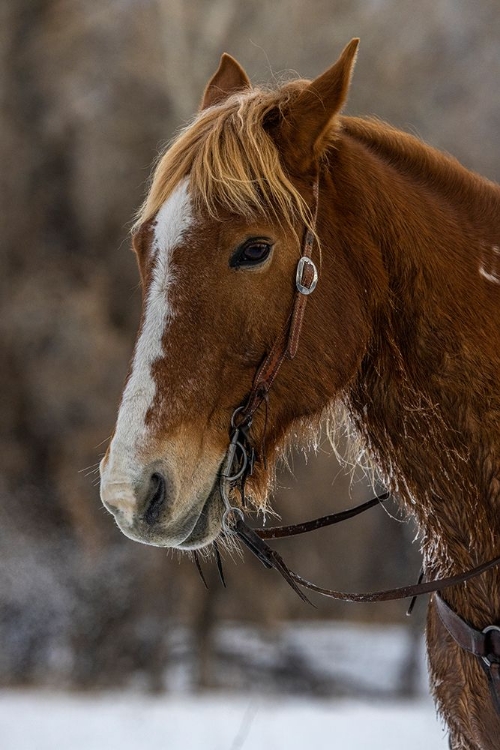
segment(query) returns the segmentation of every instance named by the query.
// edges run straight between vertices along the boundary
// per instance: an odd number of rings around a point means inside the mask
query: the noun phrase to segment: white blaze
[[[125,482],[134,479],[135,455],[147,433],[145,422],[147,412],[153,403],[156,391],[156,385],[151,372],[152,363],[163,356],[162,339],[175,312],[170,305],[169,293],[175,280],[175,273],[171,266],[171,255],[193,222],[192,208],[188,188],[188,180],[184,179],[159,210],[156,218],[151,251],[154,259],[154,270],[146,298],[142,330],[136,344],[130,376],[123,394],[117,421],[115,435],[111,444],[107,472],[109,481]]]

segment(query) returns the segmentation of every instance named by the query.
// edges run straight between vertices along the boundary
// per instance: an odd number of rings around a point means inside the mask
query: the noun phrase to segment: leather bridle
[[[295,279],[296,289],[292,309],[279,336],[257,370],[248,396],[232,415],[229,446],[220,474],[220,492],[225,508],[223,519],[223,534],[236,537],[267,567],[277,569],[303,601],[312,604],[302,589],[307,589],[333,599],[352,602],[378,602],[417,597],[421,595],[441,591],[476,577],[500,564],[500,555],[482,564],[456,575],[427,581],[421,576],[417,584],[368,593],[350,593],[324,588],[316,585],[290,570],[280,555],[267,544],[265,540],[304,533],[346,520],[388,499],[389,493],[384,493],[356,507],[293,526],[267,528],[251,528],[245,521],[245,481],[253,470],[255,453],[249,433],[254,415],[267,397],[285,359],[293,360],[297,352],[307,300],[316,287],[319,273],[312,258],[315,243],[319,198],[319,174],[313,184],[313,205],[310,212],[311,222],[305,227]],[[440,619],[454,640],[464,649],[478,658],[487,675],[494,705],[500,715],[500,628],[498,624],[489,625],[481,631],[474,628],[462,618],[437,593],[436,608]],[[237,489],[240,493],[240,504],[235,505],[234,494]],[[222,574],[220,558],[217,553],[219,568]]]
[[[285,359],[293,360],[296,355],[306,306],[309,296],[316,288],[318,277],[318,271],[312,259],[315,237],[318,209],[319,177],[313,185],[313,207],[311,213],[311,224],[305,228],[300,257],[296,268],[295,279],[295,294],[292,309],[279,336],[259,367],[254,378],[250,392],[243,405],[234,412],[232,420],[232,427],[244,428],[250,426],[253,416],[259,407],[266,398],[279,371]]]

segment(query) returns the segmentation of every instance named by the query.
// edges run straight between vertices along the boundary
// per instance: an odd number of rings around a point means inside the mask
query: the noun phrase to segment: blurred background
[[[306,608],[280,578],[244,556],[225,560],[228,589],[221,588],[213,564],[203,564],[210,587],[206,591],[189,557],[139,545],[123,537],[99,502],[96,468],[111,433],[139,319],[140,291],[128,235],[133,214],[143,198],[151,164],[162,147],[196,110],[205,84],[225,50],[238,58],[256,83],[293,71],[312,78],[329,66],[353,35],[362,38],[347,114],[377,115],[456,155],[466,166],[494,179],[500,179],[500,5],[494,0],[274,0],[5,0],[0,5],[1,156],[0,385],[0,685],[90,689],[134,686],[153,692],[224,688],[326,696],[411,695],[421,690],[420,656],[425,604],[421,602],[410,622],[404,617],[405,604],[347,605],[316,599],[317,609]],[[398,511],[392,506],[303,539],[281,542],[278,547],[292,568],[321,584],[361,591],[411,581],[418,575],[419,557],[412,526],[392,519]],[[326,446],[315,456],[294,458],[294,474],[281,473],[275,506],[285,521],[291,523],[345,507],[367,497],[367,482],[337,463]],[[344,633],[347,621],[400,629],[400,647],[392,655],[391,678],[379,685],[333,664],[333,653],[350,658],[327,634]]]

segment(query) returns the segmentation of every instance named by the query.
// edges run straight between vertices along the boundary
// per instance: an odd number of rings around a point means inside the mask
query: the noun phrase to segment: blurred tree
[[[119,536],[99,504],[94,472],[87,477],[85,467],[95,464],[102,451],[97,448],[111,428],[139,310],[135,261],[126,250],[127,226],[142,195],[142,185],[160,141],[165,138],[169,112],[168,94],[160,75],[163,63],[156,3],[131,6],[118,0],[96,3],[49,0],[22,0],[2,6],[1,30],[2,132],[2,253],[0,335],[2,343],[0,449],[2,457],[2,533],[4,554],[1,568],[3,613],[0,625],[9,648],[23,627],[31,634],[20,658],[25,679],[36,670],[35,651],[41,660],[47,649],[65,646],[71,651],[71,678],[82,685],[94,682],[97,672],[110,668],[110,681],[141,665],[141,639],[134,630],[143,617],[154,622],[156,612],[165,615],[166,592],[148,587],[151,574],[170,565],[164,553],[142,550]],[[158,631],[147,636],[158,657],[165,625],[157,618]],[[21,668],[14,664],[3,679],[18,675]],[[21,548],[30,552],[20,559],[13,551]]]

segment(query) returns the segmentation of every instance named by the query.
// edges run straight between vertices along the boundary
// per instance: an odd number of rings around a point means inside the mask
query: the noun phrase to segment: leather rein
[[[313,184],[313,206],[310,214],[312,221],[305,227],[295,279],[295,295],[291,311],[280,334],[256,372],[249,395],[232,415],[229,446],[220,474],[220,493],[224,503],[223,534],[237,537],[266,567],[276,569],[303,601],[312,604],[302,589],[307,589],[333,599],[351,602],[376,602],[412,598],[409,615],[416,597],[446,589],[476,577],[500,564],[500,555],[490,560],[456,575],[425,581],[422,573],[417,584],[367,593],[348,593],[318,586],[289,569],[281,556],[264,541],[305,533],[347,520],[387,500],[390,494],[386,492],[356,507],[300,524],[267,528],[252,528],[246,523],[243,509],[245,505],[245,480],[252,474],[255,458],[255,451],[249,435],[255,413],[263,403],[267,403],[268,394],[285,359],[293,360],[297,352],[307,300],[317,286],[318,272],[312,258],[316,236],[319,196],[319,174]],[[481,631],[474,628],[450,608],[438,592],[436,599],[436,609],[443,624],[457,643],[478,658],[487,675],[495,708],[500,714],[500,625],[488,625]],[[234,490],[240,490],[241,507],[233,502]],[[220,556],[216,556],[223,581]]]

